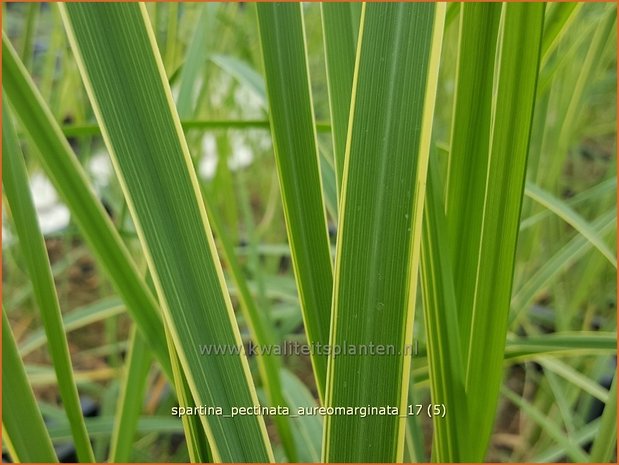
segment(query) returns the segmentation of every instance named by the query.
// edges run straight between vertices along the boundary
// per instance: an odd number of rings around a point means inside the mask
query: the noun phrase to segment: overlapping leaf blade
[[[583,218],[567,204],[539,187],[529,183],[526,187],[526,194],[531,198],[551,211],[564,220],[573,227],[593,245],[608,261],[613,267],[617,268],[617,261],[615,255],[587,221]]]
[[[330,356],[326,396],[326,407],[393,407],[403,415],[408,392],[410,353],[405,356],[405,344],[411,344],[414,299],[419,253],[423,201],[443,24],[444,4],[364,4],[361,19],[358,59],[356,65],[343,179],[330,345],[334,348],[353,347],[366,350],[365,354]],[[372,415],[360,420],[356,416],[336,415],[326,417],[322,459],[333,462],[364,461],[402,461],[403,455],[405,418],[394,415]],[[367,353],[369,344],[393,348],[393,353],[378,356]]]
[[[332,269],[323,197],[322,196],[313,107],[311,98],[301,5],[292,3],[258,3],[257,9],[269,104],[272,136],[289,241],[292,255],[293,265],[309,344],[328,345],[331,307],[332,279]],[[317,351],[312,351],[312,362],[319,395],[323,399],[327,365],[327,359]]]
[[[457,83],[447,177],[447,198],[444,206],[440,202],[428,203],[427,209],[446,209],[445,221],[452,257],[442,259],[453,264],[453,271],[429,266],[440,261],[444,247],[426,248],[434,259],[424,261],[425,301],[430,349],[435,353],[429,358],[433,387],[433,402],[440,403],[438,387],[445,384],[456,389],[462,381],[457,370],[444,368],[445,360],[463,365],[465,403],[456,407],[461,416],[434,420],[438,432],[434,445],[438,461],[480,461],[484,459],[492,428],[503,371],[502,367],[513,274],[514,261],[540,55],[544,5],[463,4],[461,8]],[[459,352],[453,346],[453,339],[436,317],[448,318],[453,305],[431,298],[435,289],[444,297],[452,284],[455,291],[460,344]],[[423,239],[432,244],[441,236],[437,226]],[[441,217],[442,212],[425,212],[429,219]],[[455,438],[446,442],[442,437],[449,432]]]
[[[244,353],[205,357],[200,356],[200,344],[240,347],[241,342],[196,177],[156,47],[144,5],[132,4],[67,4],[62,10],[69,37],[91,100],[132,214],[166,320],[195,404],[220,407],[229,415],[232,406],[252,406],[258,403]],[[273,457],[261,416],[200,416],[215,461],[270,461]]]
[[[72,213],[72,218],[81,230],[93,253],[108,275],[125,302],[140,331],[165,372],[171,377],[171,370],[169,357],[165,343],[163,325],[156,300],[147,288],[127,250],[102,206],[95,196],[92,188],[88,184],[86,175],[34,84],[7,38],[3,34],[2,45],[3,89],[11,102],[13,109],[36,149],[34,153],[39,156],[39,160],[46,173]]]
[[[152,357],[145,342],[134,329],[130,337],[130,343],[126,365],[126,371],[117,406],[114,429],[110,443],[109,463],[129,462],[131,458],[131,450],[135,437],[137,425],[142,408],[148,375],[152,362]]]
[[[461,234],[470,227],[479,230],[479,248],[460,258],[465,268],[457,267],[455,277],[474,276],[474,283],[457,281],[457,289],[469,286],[464,292],[474,292],[473,299],[460,302],[459,314],[470,321],[470,325],[463,325],[462,338],[465,345],[465,387],[470,421],[467,430],[469,453],[463,460],[478,461],[483,460],[492,428],[502,375],[502,358],[512,285],[515,253],[537,79],[544,12],[544,4],[505,4],[504,9],[501,41],[497,61],[496,81],[485,82],[486,86],[496,86],[496,97],[484,104],[492,103],[491,136],[488,151],[465,152],[475,169],[481,171],[484,193],[482,202],[473,204],[482,212],[476,223],[470,219],[459,227]],[[453,211],[463,209],[470,198],[464,194],[455,202],[447,204],[448,223]],[[467,120],[459,120],[457,104],[454,126],[465,125]],[[456,177],[462,177],[462,172],[450,171],[450,181]],[[465,178],[464,183],[472,183],[472,178]],[[456,154],[452,152],[450,157],[455,161]],[[466,85],[480,85],[471,81]]]
[[[64,330],[59,302],[43,236],[39,227],[37,215],[29,186],[26,165],[21,152],[13,123],[8,111],[6,98],[3,103],[2,140],[2,157],[3,185],[19,240],[26,267],[32,283],[35,301],[40,313],[47,337],[47,342],[55,371],[58,388],[69,420],[78,457],[83,461],[94,461],[94,455],[85,426],[73,372],[73,368],[68,344]]]
[[[271,322],[259,308],[249,289],[228,234],[218,214],[207,204],[208,215],[214,231],[221,246],[221,254],[229,269],[231,277],[238,291],[238,297],[241,310],[248,324],[254,342],[266,351],[256,357],[262,383],[270,406],[287,406],[282,387],[282,371],[281,363],[277,356],[266,352],[271,347],[277,342]],[[296,448],[294,444],[289,419],[285,416],[276,416],[274,420],[279,432],[288,460],[292,462],[296,461]]]
[[[356,11],[361,6],[354,3],[336,2],[330,3],[321,3],[321,8],[324,39],[325,57],[326,63],[332,126],[332,134],[336,172],[336,186],[341,187],[344,166],[344,162],[350,110],[350,101],[352,93],[353,75],[355,64],[357,39],[359,26],[358,22],[359,16]]]
[[[433,460],[440,462],[458,462],[463,455],[463,450],[466,446],[462,440],[462,433],[466,427],[467,409],[464,387],[463,355],[461,346],[458,307],[455,295],[454,275],[447,239],[447,231],[443,197],[439,182],[438,162],[431,160],[429,168],[423,226],[421,263],[422,269],[422,283],[428,362],[430,372],[432,400],[437,403],[456,407],[449,409],[449,417],[434,417]]]
[[[4,308],[2,314],[2,367],[10,376],[2,375],[2,401],[3,405],[2,420],[3,441],[7,444],[10,455],[14,462],[29,463],[45,462],[54,463],[58,461],[35,398],[27,379],[26,373],[17,348]]]

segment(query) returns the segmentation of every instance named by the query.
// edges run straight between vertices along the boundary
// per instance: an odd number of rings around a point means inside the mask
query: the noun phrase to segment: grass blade
[[[617,188],[617,178],[613,177],[591,188],[576,195],[565,202],[569,208],[571,208],[591,200],[601,201],[610,195],[615,193]],[[531,227],[542,220],[549,217],[553,213],[549,210],[545,209],[540,212],[526,218],[521,221],[520,228],[521,232],[526,229]],[[525,188],[525,195],[526,193],[526,186]]]
[[[306,463],[316,463],[320,462],[320,458],[323,423],[322,417],[318,416],[300,416],[295,418],[291,421],[295,436],[296,444],[300,461]],[[316,406],[316,402],[312,394],[304,384],[304,383],[286,369],[281,370],[281,376],[284,394],[292,412],[301,407],[306,408],[312,408]]]
[[[542,64],[547,62],[548,58],[555,49],[563,36],[568,30],[584,3],[572,2],[566,2],[564,3],[558,3],[554,4],[548,14],[545,22],[541,53],[541,60]]]
[[[467,449],[461,461],[483,461],[493,425],[503,371],[502,367],[515,255],[538,70],[544,12],[544,4],[514,4],[469,4],[462,7],[462,24],[457,91],[452,134],[448,185],[447,218],[454,257],[454,272],[465,367],[465,386],[470,425],[464,430]],[[476,46],[484,46],[483,32],[491,46],[482,53]],[[494,42],[499,46],[496,63],[492,62]],[[500,13],[501,17],[500,37],[495,35]],[[479,66],[473,61],[486,60]],[[477,28],[476,21],[486,26]],[[473,79],[479,70],[479,79]]]
[[[24,38],[20,53],[21,58],[26,67],[30,69],[33,57],[37,22],[41,5],[34,2],[29,5],[24,26]]]
[[[608,4],[605,16],[593,33],[589,47],[582,63],[581,69],[570,95],[569,102],[563,111],[561,122],[555,144],[551,147],[552,155],[550,159],[544,166],[545,170],[540,175],[544,181],[535,183],[552,192],[556,191],[561,165],[564,161],[570,145],[573,141],[573,136],[578,127],[578,121],[581,115],[584,98],[589,90],[588,87],[592,81],[596,71],[602,64],[603,52],[610,40],[617,42],[613,37],[613,30],[616,24],[617,12],[616,5]]]
[[[57,463],[58,460],[35,398],[27,379],[26,373],[15,342],[6,313],[3,307],[2,316],[2,366],[6,373],[10,373],[10,376],[2,375],[2,421],[3,443],[6,443],[10,456],[14,463]],[[4,152],[4,158],[8,154]]]
[[[600,429],[595,439],[591,450],[590,461],[600,463],[616,462],[617,430],[617,379],[616,372],[608,396],[608,400],[603,411],[601,420]]]
[[[326,209],[334,223],[337,223],[338,215],[339,194],[337,180],[337,175],[335,171],[334,160],[330,157],[325,156],[324,152],[325,148],[321,146],[320,150],[321,154],[320,159],[320,164],[321,176],[323,187],[323,192]]]
[[[130,338],[130,347],[128,353],[128,359],[126,363],[126,372],[119,398],[115,419],[115,423],[110,443],[109,463],[128,463],[131,459],[131,452],[139,418],[143,405],[147,379],[152,363],[152,357],[147,345],[134,328]]]
[[[507,388],[503,388],[502,392],[506,398],[523,410],[530,418],[544,428],[545,431],[564,448],[572,460],[579,462],[590,462],[589,458],[578,445],[569,441],[561,428],[537,408],[529,402],[512,391]]]
[[[609,395],[608,390],[601,386],[596,382],[560,360],[552,359],[539,359],[539,363],[547,370],[551,371],[562,377],[568,382],[573,384],[581,389],[585,392],[605,403],[608,401]]]
[[[484,204],[491,135],[492,97],[498,29],[501,12],[501,4],[462,4],[460,16],[459,56],[456,95],[451,140],[446,206],[449,241],[451,245],[454,282],[459,311],[459,320],[464,360],[468,357],[469,347],[468,336],[472,322],[472,310],[475,291],[477,264],[471,257],[477,257],[480,248],[483,210],[480,206]],[[473,164],[471,154],[479,154]]]
[[[405,344],[411,344],[414,299],[419,252],[424,190],[445,9],[444,5],[420,4],[369,4],[363,5],[356,65],[342,191],[339,234],[337,248],[331,340],[331,347],[353,346],[359,348],[372,344],[393,347],[395,355],[375,356],[366,354],[330,356],[326,401],[326,407],[394,407],[404,416],[408,390],[410,355],[404,355]],[[403,461],[405,417],[372,415],[359,422],[354,416],[335,415],[326,417],[322,459],[331,462],[348,462]]]
[[[81,461],[94,462],[94,457],[89,437],[84,424],[78,393],[76,388],[68,345],[64,330],[60,308],[44,240],[38,224],[37,215],[29,188],[28,175],[15,130],[4,99],[3,105],[2,144],[2,165],[4,190],[20,243],[21,249],[32,284],[35,301],[39,309],[47,337],[47,342],[55,371],[59,390],[70,423],[77,455]]]
[[[198,463],[211,462],[211,456],[210,449],[204,438],[203,429],[199,417],[192,415],[186,415],[181,418],[189,455],[191,462]],[[166,328],[166,340],[171,357],[172,368],[174,375],[174,384],[179,405],[189,408],[194,408],[196,403],[193,397],[186,377],[182,369],[180,361],[174,345],[174,341],[170,331]]]
[[[537,294],[556,279],[559,275],[565,271],[567,267],[581,258],[592,248],[592,243],[583,236],[579,235],[572,239],[548,259],[520,288],[515,291],[511,300],[511,304],[513,311],[510,316],[510,325],[517,321],[525,315],[525,311],[534,300]],[[594,221],[591,226],[598,235],[603,236],[615,229],[617,220],[616,209],[607,212]]]
[[[573,227],[589,241],[609,262],[616,270],[617,262],[615,255],[591,225],[575,211],[564,202],[539,187],[529,183],[525,186],[525,191],[528,196],[554,213]]]
[[[354,3],[335,2],[333,3],[321,3],[321,7],[325,55],[332,127],[332,134],[338,191],[342,181],[351,97],[352,93],[353,75],[355,65],[356,45],[359,27],[358,16],[352,12],[360,6]]]
[[[94,304],[79,308],[63,315],[63,323],[65,334],[70,332],[96,322],[111,318],[124,312],[125,308],[122,302],[115,298],[111,298],[98,301]],[[45,333],[43,329],[39,328],[29,333],[26,339],[20,343],[19,351],[22,358],[44,345],[46,341]]]
[[[237,405],[257,405],[258,401],[244,354],[204,357],[200,355],[199,344],[241,345],[241,341],[198,184],[154,39],[144,4],[61,4],[64,22],[96,115],[130,208],[172,339],[195,404],[220,407],[228,414]],[[215,461],[269,461],[273,458],[262,416],[200,416]]]
[[[259,100],[260,105],[266,109],[267,104],[267,93],[264,78],[246,63],[234,57],[222,55],[213,55],[210,59],[215,64],[232,76],[239,82],[247,87]]]
[[[544,463],[557,462],[565,459],[566,451],[566,447],[559,445],[553,445],[545,449],[531,458],[531,463]],[[574,441],[576,445],[583,447],[593,439],[597,434],[599,429],[600,423],[599,419],[591,422],[586,425],[574,434]],[[589,460],[593,463],[593,460]]]
[[[195,100],[194,96],[196,83],[199,77],[199,72],[205,61],[205,52],[204,48],[207,41],[207,34],[212,31],[216,12],[218,5],[215,3],[198,4],[200,12],[190,44],[186,53],[184,63],[181,70],[179,78],[179,91],[177,101],[177,107],[180,118],[184,118],[192,116],[195,111]]]
[[[459,406],[445,418],[434,418],[433,459],[439,462],[455,462],[472,460],[469,450],[472,444],[466,437],[466,420],[476,411],[470,410],[465,394],[465,362],[471,349],[468,338],[473,322],[473,308],[475,298],[476,264],[470,257],[477,257],[480,247],[483,224],[485,188],[491,140],[492,98],[496,49],[501,11],[501,4],[463,4],[460,8],[460,22],[457,76],[457,88],[452,127],[446,203],[442,199],[439,186],[438,158],[431,161],[424,221],[422,266],[424,309],[428,349],[428,358],[433,402]],[[473,154],[479,154],[473,163]]]
[[[218,242],[221,246],[220,252],[224,261],[229,269],[230,274],[238,292],[239,306],[251,332],[252,339],[259,346],[266,347],[276,343],[274,329],[250,293],[242,268],[236,256],[233,246],[233,240],[216,211],[210,206],[214,199],[208,200],[206,185],[202,190],[209,219]],[[266,90],[263,78],[245,63],[229,56],[216,55],[211,56],[211,60],[253,91],[263,106],[267,104]],[[283,406],[287,404],[283,396],[280,377],[280,363],[276,356],[264,354],[256,357],[262,382],[270,406]],[[276,416],[274,420],[288,460],[292,462],[297,461],[296,447],[293,439],[289,419],[285,416]]]
[[[276,342],[274,331],[264,312],[259,309],[255,300],[252,296],[229,238],[229,233],[225,229],[220,218],[206,201],[208,216],[218,241],[221,245],[223,259],[228,266],[229,272],[238,291],[237,295],[243,315],[248,323],[254,342],[259,346],[264,347],[273,346]],[[259,354],[256,358],[259,368],[261,380],[269,402],[271,406],[287,406],[282,389],[281,366],[278,357],[271,354]],[[274,420],[278,429],[288,460],[292,462],[296,462],[296,447],[294,443],[290,424],[286,416],[276,416]]]
[[[180,421],[173,417],[167,416],[157,416],[141,418],[138,424],[138,433],[142,434],[153,433],[177,433],[182,432],[182,426]],[[106,437],[110,435],[113,429],[114,419],[109,416],[103,417],[87,418],[86,423],[90,436],[94,438]],[[66,424],[61,423],[57,423],[49,426],[49,434],[53,441],[60,442],[70,439],[70,433]]]
[[[105,211],[88,184],[86,175],[30,77],[3,33],[2,46],[3,87],[23,128],[27,131],[36,149],[34,151],[45,171],[71,212],[73,219],[81,230],[93,253],[108,275],[125,302],[129,311],[164,371],[171,377],[171,369],[164,337],[163,325],[157,303],[147,288],[128,252]]]
[[[454,278],[446,235],[447,228],[442,195],[439,184],[439,174],[436,160],[431,160],[429,169],[424,214],[421,258],[422,262],[422,282],[428,361],[430,372],[432,400],[437,404],[459,406],[451,410],[446,418],[434,417],[433,460],[439,462],[458,462],[462,456],[461,435],[467,418],[464,382],[463,360],[458,322],[458,309],[455,295]]]
[[[405,436],[405,451],[404,458],[405,462],[423,463],[428,461],[425,450],[425,435],[419,417],[415,416],[409,416],[407,419],[407,424]],[[409,393],[408,400],[411,405],[418,404],[417,400],[419,395],[415,393],[416,383],[416,379],[412,370],[409,385]]]
[[[540,336],[531,336],[524,338],[508,339],[506,344],[505,359],[512,359],[526,356],[547,354],[562,355],[581,355],[597,353],[604,353],[608,354],[614,352],[616,348],[616,336],[612,333],[588,332],[583,331],[570,333],[568,332],[557,333]]]
[[[469,341],[472,346],[468,353],[466,386],[470,412],[481,413],[473,416],[469,431],[473,436],[472,460],[482,460],[494,422],[496,401],[503,373],[501,367],[510,302],[516,245],[517,241],[532,117],[539,64],[539,53],[545,4],[505,4],[504,26],[498,76],[498,83],[485,202],[485,212],[482,231],[483,242],[478,263],[478,278],[473,320]],[[505,112],[504,108],[510,108],[510,113]]]
[[[332,269],[324,205],[322,195],[313,107],[311,98],[301,5],[292,3],[258,3],[257,9],[269,104],[272,136],[293,264],[309,344],[328,344],[331,308],[332,278]],[[320,398],[324,400],[324,388],[326,381],[327,358],[313,351],[312,362]]]
[[[266,120],[207,120],[192,119],[180,121],[184,131],[197,130],[238,129],[248,129],[255,128],[268,130],[270,127],[270,122]],[[65,136],[69,137],[71,136],[76,137],[81,136],[96,135],[100,134],[100,130],[97,124],[87,124],[79,125],[78,124],[65,126],[61,129]],[[331,128],[330,124],[323,121],[316,122],[316,130],[319,132],[329,132]]]
[[[602,354],[611,355],[616,352],[616,338],[614,333],[610,333],[590,335],[585,332],[571,334],[567,333],[558,333],[554,335],[545,335],[541,337],[535,337],[519,338],[515,340],[507,339],[503,362],[506,367],[514,363],[521,363],[527,361],[535,361],[542,355],[557,357],[592,355],[598,355]],[[430,375],[428,366],[420,364],[415,370],[415,381],[417,386],[427,383]]]

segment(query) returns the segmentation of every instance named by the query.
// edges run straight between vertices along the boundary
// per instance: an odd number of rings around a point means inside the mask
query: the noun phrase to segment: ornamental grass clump
[[[204,462],[351,462],[612,461],[616,442],[616,384],[611,359],[616,350],[616,314],[607,307],[616,294],[616,110],[615,5],[520,3],[291,3],[217,4],[66,3],[7,7],[3,36],[3,178],[6,231],[3,246],[7,275],[3,304],[3,425],[4,447],[13,462],[59,461],[59,445],[70,441],[79,462],[181,461]],[[51,234],[39,228],[41,211],[28,182],[41,169],[70,215],[70,222]],[[62,279],[80,255],[92,265],[99,286],[83,303]],[[87,350],[74,335],[92,323],[104,328]],[[86,393],[99,405],[99,417],[85,417],[81,407]],[[54,239],[63,243],[63,266],[52,253]],[[110,162],[105,179],[91,167]],[[40,34],[47,34],[49,47],[39,52]],[[60,394],[61,404],[49,402],[49,392]],[[42,327],[24,330],[35,316]],[[49,360],[39,350],[47,344]]]

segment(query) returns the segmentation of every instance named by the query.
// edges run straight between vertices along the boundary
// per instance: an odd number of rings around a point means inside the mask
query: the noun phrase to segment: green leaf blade
[[[146,389],[146,383],[152,362],[152,357],[145,342],[134,329],[131,336],[125,375],[120,393],[115,418],[115,423],[110,442],[109,463],[128,463],[131,459],[131,452],[139,418],[143,406]]]
[[[20,120],[36,148],[35,152],[48,176],[72,213],[72,217],[80,228],[93,253],[108,275],[125,302],[141,332],[166,374],[171,377],[171,368],[166,346],[163,326],[157,303],[138,273],[137,268],[101,204],[96,198],[84,172],[44,101],[5,35],[3,35],[2,44],[3,89],[11,103],[15,114]]]
[[[421,219],[437,74],[438,59],[442,38],[444,7],[426,4],[363,4],[359,45],[344,171],[337,252],[331,339],[331,347],[353,346],[360,349],[370,344],[393,348],[393,354],[378,356],[365,354],[330,356],[326,407],[391,407],[404,416],[408,389],[410,355],[405,355],[405,345],[411,343],[413,307],[420,243]],[[334,415],[326,418],[322,460],[333,462],[388,462],[403,460],[405,418],[395,415],[369,416],[361,421],[354,416]]]
[[[80,460],[93,462],[95,459],[85,425],[74,377],[71,358],[62,320],[61,311],[45,243],[38,223],[37,214],[29,187],[27,170],[18,142],[17,135],[8,111],[6,98],[3,103],[2,140],[2,159],[3,185],[33,288],[33,292],[36,304],[39,309],[47,337],[47,341],[55,372],[59,391],[69,420],[77,454]]]
[[[200,344],[240,347],[241,341],[197,181],[160,59],[157,53],[144,6],[135,4],[71,4],[62,7],[65,24],[107,145],[127,199],[153,278],[165,318],[196,405],[221,407],[226,415],[236,406],[252,406],[258,403],[245,356],[237,354],[205,357],[200,354]],[[216,416],[199,416],[208,437],[214,461],[271,461],[272,453],[261,416]]]
[[[2,315],[2,367],[10,376],[3,375],[2,380],[2,402],[3,406],[2,417],[3,442],[7,444],[13,462],[30,463],[57,463],[58,459],[55,452],[49,435],[44,425],[42,416],[27,378],[23,363],[18,352],[6,313],[3,308]]]
[[[590,458],[591,462],[599,462],[606,463],[616,461],[617,429],[617,379],[615,374],[609,393],[609,398],[605,405],[602,415],[599,433],[595,438],[592,446]]]
[[[439,178],[437,163],[432,160],[429,167],[423,227],[421,263],[422,267],[422,284],[428,360],[431,382],[432,403],[453,406],[446,417],[434,417],[433,461],[449,463],[461,461],[464,447],[462,433],[466,425],[467,409],[464,386],[463,356],[460,338],[458,307],[455,295],[454,276],[450,260],[451,256],[447,240],[447,231],[442,194],[438,184]]]
[[[604,241],[590,224],[566,203],[548,192],[533,184],[530,183],[526,185],[525,191],[528,196],[554,213],[573,227],[589,241],[608,261],[616,270],[617,267],[616,254],[610,250]]]
[[[336,172],[336,180],[338,188],[341,186],[344,167],[344,163],[352,89],[356,50],[356,43],[359,25],[353,23],[357,16],[353,14],[353,9],[358,8],[357,4],[333,2],[335,3],[321,3],[321,8],[324,37],[324,43],[332,127],[332,134]]]
[[[329,334],[333,277],[326,221],[326,214],[322,195],[313,108],[310,90],[303,21],[300,4],[273,3],[259,3],[257,8],[269,103],[272,135],[286,221],[286,226],[291,249],[293,265],[309,344],[328,344]],[[316,383],[322,400],[326,381],[327,358],[313,350],[312,361]]]
[[[537,81],[544,10],[544,4],[505,4],[503,32],[498,64],[498,81],[486,182],[486,192],[483,205],[484,211],[481,233],[482,240],[478,255],[472,255],[471,259],[477,262],[476,294],[471,311],[472,316],[470,333],[466,335],[470,344],[466,364],[466,389],[470,416],[469,432],[472,455],[464,460],[477,461],[483,460],[493,426],[500,385],[503,376],[502,363],[511,294],[515,255],[523,193],[532,117]]]
[[[471,329],[477,271],[477,262],[470,258],[478,255],[480,246],[483,211],[480,207],[484,202],[491,133],[493,79],[501,4],[472,3],[461,6],[461,25],[459,43],[459,62],[450,155],[446,204],[447,220],[451,250],[456,297],[459,309],[459,319],[464,358],[468,358],[469,346],[468,335]],[[472,154],[477,155],[472,163]]]

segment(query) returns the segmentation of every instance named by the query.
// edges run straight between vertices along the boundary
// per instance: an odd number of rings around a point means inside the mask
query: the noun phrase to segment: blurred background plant
[[[494,461],[614,461],[616,391],[613,382],[616,369],[616,100],[616,7],[612,4],[573,4],[547,6],[524,201],[521,218],[501,394],[487,459]],[[265,315],[276,341],[306,341],[302,314],[297,293],[269,127],[267,96],[254,3],[147,3],[147,9],[200,182],[208,203],[216,236],[228,239],[220,246],[235,257],[223,267],[234,305],[238,308],[247,292]],[[181,420],[168,415],[178,396],[148,350],[135,343],[132,319],[76,226],[68,208],[61,200],[34,153],[37,149],[17,124],[19,144],[24,153],[32,195],[51,264],[85,422],[97,461],[107,461],[111,448],[117,461],[184,462],[190,459]],[[139,268],[147,268],[126,201],[103,142],[56,4],[3,3],[3,28],[88,175],[88,180]],[[60,461],[76,461],[68,419],[59,401],[59,392],[26,264],[8,209],[3,209],[3,305],[39,407]],[[331,248],[335,248],[338,215],[336,172],[331,141],[329,100],[320,4],[303,4],[307,55]],[[449,151],[459,46],[460,4],[450,4],[447,8],[433,131],[433,146],[437,155]],[[317,405],[319,397],[310,360],[303,356],[286,356],[282,361],[281,391],[288,405]],[[430,403],[424,311],[416,311],[413,336],[420,350],[413,359],[409,400],[413,403]],[[116,412],[129,375],[142,389],[133,395],[138,406],[135,437],[129,449],[118,449]],[[322,418],[291,419],[292,435],[299,461],[320,461]],[[407,419],[405,460],[427,462],[432,454],[432,419],[421,417]],[[287,460],[281,429],[267,418],[267,428],[277,460]],[[253,337],[244,312],[236,314],[244,343]],[[259,398],[265,403],[269,395],[257,380]],[[259,380],[256,359],[249,359],[254,379]],[[248,288],[233,276],[235,266]],[[127,371],[130,359],[137,368]]]

